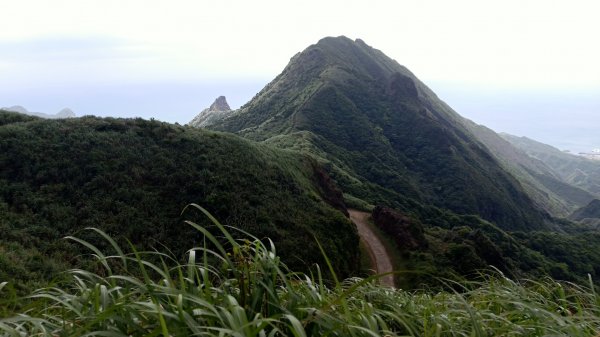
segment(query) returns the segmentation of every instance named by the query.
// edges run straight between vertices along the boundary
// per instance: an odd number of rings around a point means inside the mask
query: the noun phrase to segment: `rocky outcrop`
[[[372,215],[375,225],[381,229],[392,238],[400,250],[416,250],[428,247],[428,243],[424,235],[424,230],[422,224],[416,220],[409,217],[393,209],[383,206],[378,206],[373,209]]]
[[[231,109],[226,100],[226,96],[219,96],[215,101],[209,108],[209,111],[230,111]]]
[[[232,113],[232,111],[226,100],[226,96],[219,96],[209,108],[205,109],[201,112],[187,124],[194,127],[206,127],[213,124],[222,119],[226,117]]]
[[[333,180],[325,170],[318,163],[314,162],[313,165],[313,169],[315,176],[316,186],[319,187],[322,198],[330,205],[335,208],[339,210],[347,216],[349,216],[349,214],[343,199],[343,195],[341,191],[337,186]]]

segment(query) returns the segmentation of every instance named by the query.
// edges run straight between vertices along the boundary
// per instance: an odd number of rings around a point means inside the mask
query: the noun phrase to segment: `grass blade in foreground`
[[[600,329],[600,301],[591,283],[586,286],[559,283],[553,280],[514,282],[500,275],[464,285],[458,292],[410,292],[378,286],[370,279],[348,279],[328,288],[320,275],[315,279],[303,274],[291,272],[280,261],[271,242],[268,246],[253,237],[235,241],[225,227],[211,218],[225,240],[223,244],[210,231],[195,224],[190,224],[203,233],[209,246],[192,248],[181,264],[177,258],[158,252],[124,252],[117,248],[106,234],[94,228],[117,252],[116,256],[106,255],[88,243],[76,240],[91,249],[98,262],[97,271],[71,270],[71,281],[51,288],[39,289],[26,300],[25,310],[0,319],[0,336],[79,336],[83,335],[122,336],[186,336],[190,335],[209,336],[456,336],[596,336]],[[0,298],[6,295],[6,283],[0,283]],[[0,312],[8,312],[8,308],[3,308],[0,301]],[[202,252],[202,258],[197,258],[196,252]]]

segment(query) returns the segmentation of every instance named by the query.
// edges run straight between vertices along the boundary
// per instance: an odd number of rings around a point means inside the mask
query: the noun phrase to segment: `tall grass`
[[[113,251],[109,254],[80,239],[70,238],[87,247],[99,264],[95,271],[76,269],[69,271],[69,282],[41,289],[18,301],[26,304],[18,312],[0,320],[0,334],[8,336],[273,336],[594,336],[600,329],[600,300],[591,283],[585,286],[559,283],[550,279],[518,282],[507,279],[500,274],[478,282],[451,284],[445,292],[420,291],[412,292],[378,286],[373,278],[327,282],[317,267],[313,275],[293,272],[280,262],[274,245],[269,241],[263,242],[247,234],[244,240],[235,240],[230,234],[231,228],[226,228],[199,206],[193,205],[206,214],[218,230],[219,237],[211,234],[212,230],[189,223],[204,235],[205,245],[188,250],[185,264],[166,252],[138,252],[132,245],[127,253],[102,231],[93,229],[109,243]],[[0,298],[8,293],[6,284],[0,282]],[[2,306],[9,309],[12,300],[4,299]]]

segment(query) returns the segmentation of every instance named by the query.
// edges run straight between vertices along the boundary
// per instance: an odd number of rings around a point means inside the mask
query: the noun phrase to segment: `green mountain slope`
[[[55,276],[55,272],[78,263],[79,251],[60,238],[74,234],[87,238],[87,232],[79,232],[86,227],[97,227],[118,238],[128,238],[141,249],[169,247],[180,257],[187,248],[203,243],[196,231],[183,223],[183,218],[207,225],[207,219],[197,212],[189,211],[181,217],[180,212],[189,203],[201,204],[225,224],[241,228],[260,238],[269,237],[275,242],[283,259],[291,266],[305,270],[315,262],[324,263],[314,238],[318,238],[342,276],[356,272],[358,260],[358,238],[355,228],[343,214],[324,201],[334,204],[340,195],[317,163],[308,157],[254,143],[233,135],[143,120],[86,118],[61,120],[46,120],[0,111],[0,262],[0,281],[14,281],[21,285]]]
[[[600,161],[591,160],[578,156],[563,152],[549,145],[541,143],[526,137],[519,137],[503,133],[501,136],[506,140],[532,157],[538,159],[558,173],[563,180],[570,184],[585,190],[596,195],[600,195]]]
[[[496,160],[462,123],[462,118],[444,103],[409,71],[379,51],[370,47],[360,40],[353,41],[344,37],[323,39],[292,58],[285,70],[244,106],[213,125],[213,129],[234,132],[251,139],[263,141],[287,148],[301,149],[313,153],[331,165],[331,173],[345,192],[372,203],[383,202],[398,208],[413,211],[415,204],[431,204],[461,214],[476,214],[507,229],[523,229],[546,228],[547,214],[537,208],[515,178],[505,172]]]
[[[579,221],[596,226],[600,225],[600,200],[594,199],[588,204],[572,213],[569,217],[570,219],[575,221]]]
[[[595,198],[594,194],[565,180],[562,174],[558,172],[541,160],[529,155],[522,149],[518,147],[490,129],[465,119],[464,123],[470,130],[490,151],[498,160],[506,170],[518,179],[526,191],[538,206],[555,216],[566,217],[576,209],[585,205]]]

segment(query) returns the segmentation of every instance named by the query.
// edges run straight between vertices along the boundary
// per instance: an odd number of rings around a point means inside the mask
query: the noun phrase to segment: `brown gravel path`
[[[358,211],[359,210],[348,209],[351,221],[357,226],[358,232],[361,239],[367,246],[371,256],[371,260],[375,268],[377,274],[392,272],[393,270],[391,260],[384,246],[375,233],[370,227],[368,223],[369,213]],[[392,274],[381,277],[379,280],[381,284],[385,286],[394,287],[394,278]]]

